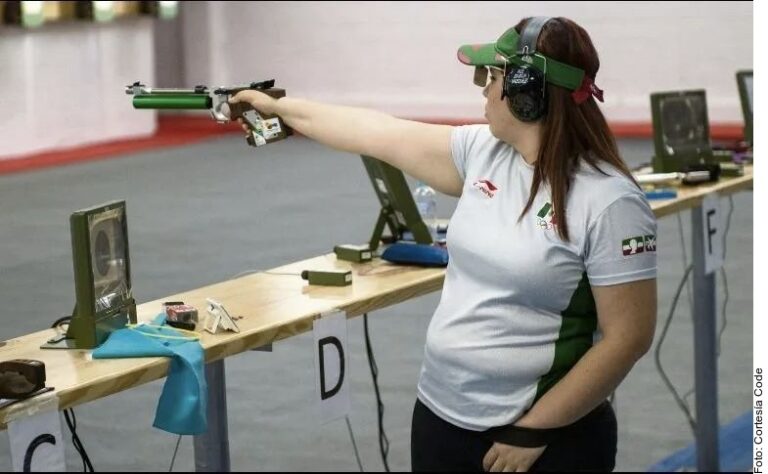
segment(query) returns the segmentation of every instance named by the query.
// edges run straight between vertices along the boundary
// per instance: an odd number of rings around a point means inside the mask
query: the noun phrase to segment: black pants
[[[484,433],[460,428],[441,419],[417,399],[413,415],[411,437],[411,450],[412,468],[413,472],[438,471],[484,471],[482,461],[493,443]],[[584,417],[568,427],[567,434],[549,445],[529,471],[610,471],[614,470],[617,442],[617,421],[613,410],[609,402],[604,402]]]

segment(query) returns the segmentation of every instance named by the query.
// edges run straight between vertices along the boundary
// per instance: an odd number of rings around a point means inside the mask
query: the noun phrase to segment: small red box
[[[188,323],[197,323],[198,319],[198,311],[194,306],[184,304],[180,305],[174,305],[166,306],[166,314],[169,321]]]

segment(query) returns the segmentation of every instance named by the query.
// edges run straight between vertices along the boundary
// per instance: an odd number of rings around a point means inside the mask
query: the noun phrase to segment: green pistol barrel
[[[133,99],[133,105],[135,109],[210,109],[212,106],[212,98],[204,94],[159,94],[155,95],[149,94],[144,95],[136,95]]]

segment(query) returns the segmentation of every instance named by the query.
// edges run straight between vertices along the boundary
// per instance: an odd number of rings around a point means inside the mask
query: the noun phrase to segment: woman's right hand
[[[249,103],[259,114],[273,115],[275,112],[277,99],[257,90],[244,90],[239,92],[229,99],[229,104],[234,104],[242,102]],[[245,124],[241,118],[237,119],[244,131],[249,132],[249,127]]]

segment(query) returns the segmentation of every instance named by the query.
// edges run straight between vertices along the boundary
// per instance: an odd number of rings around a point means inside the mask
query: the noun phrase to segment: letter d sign
[[[323,424],[349,414],[351,407],[348,379],[345,372],[348,366],[347,361],[346,341],[347,335],[347,321],[345,313],[340,311],[335,311],[314,322],[314,337],[315,379],[316,395],[320,423]]]
[[[319,371],[320,390],[321,400],[326,400],[338,393],[344,380],[344,371],[345,367],[344,360],[345,360],[343,347],[339,339],[330,335],[319,340],[318,345]],[[325,368],[325,354],[324,350],[326,345],[332,345],[336,352],[339,363],[338,374],[338,378],[336,383],[331,390],[327,390],[326,383],[327,378]],[[336,360],[334,354],[329,356]]]

